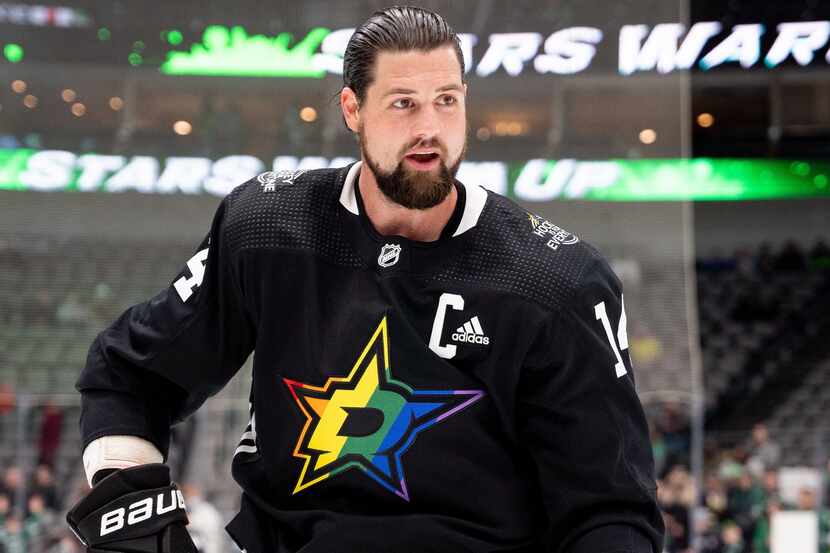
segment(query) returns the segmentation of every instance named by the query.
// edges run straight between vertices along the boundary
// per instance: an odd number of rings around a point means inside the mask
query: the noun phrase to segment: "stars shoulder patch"
[[[271,171],[265,172],[257,176],[257,180],[262,186],[263,192],[274,192],[276,185],[293,185],[297,178],[303,175],[306,171],[302,170],[293,171],[287,170],[282,170],[280,171]]]

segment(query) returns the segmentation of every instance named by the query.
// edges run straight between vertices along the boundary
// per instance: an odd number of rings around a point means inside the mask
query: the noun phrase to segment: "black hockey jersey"
[[[478,186],[458,183],[458,206],[438,241],[427,243],[378,234],[365,215],[357,185],[361,163],[338,169],[263,174],[237,188],[221,202],[207,239],[166,291],[128,310],[95,340],[77,386],[82,395],[83,446],[103,435],[126,434],[150,439],[166,457],[170,425],[184,418],[225,385],[253,350],[252,417],[233,458],[232,472],[243,491],[241,512],[227,527],[234,540],[249,553],[386,553],[548,551],[661,551],[663,526],[656,502],[652,459],[645,417],[635,392],[620,283],[597,251],[571,233]]]

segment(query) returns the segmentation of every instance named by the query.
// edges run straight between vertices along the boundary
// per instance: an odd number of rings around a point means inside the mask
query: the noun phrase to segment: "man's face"
[[[768,437],[768,433],[766,427],[761,424],[757,424],[753,429],[753,436],[754,440],[757,444],[761,444],[766,442]]]
[[[374,175],[382,192],[394,202],[411,209],[427,209],[441,202],[451,191],[454,178],[466,151],[466,87],[461,80],[461,69],[454,49],[448,46],[429,51],[380,52],[375,62],[374,77],[357,112],[355,123],[360,140],[362,157]]]

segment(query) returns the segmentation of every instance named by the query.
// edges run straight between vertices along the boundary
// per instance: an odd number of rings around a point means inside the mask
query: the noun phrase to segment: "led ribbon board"
[[[665,74],[695,68],[706,70],[730,65],[748,69],[761,64],[772,69],[791,59],[801,66],[811,65],[819,57],[830,63],[830,51],[824,52],[830,38],[830,21],[791,22],[778,24],[768,52],[764,53],[765,25],[759,23],[738,25],[728,28],[717,22],[695,22],[688,27],[680,23],[662,23],[655,25],[623,25],[616,34],[618,73],[622,75],[649,72]],[[293,35],[283,32],[273,39],[261,35],[249,36],[242,27],[209,26],[205,31],[201,43],[192,46],[190,52],[170,51],[160,70],[167,74],[291,77],[322,77],[328,74],[342,74],[342,57],[354,29],[329,30],[321,27],[313,29],[295,47],[289,47]],[[589,69],[602,49],[607,48],[606,31],[596,27],[580,26],[556,30],[548,35],[537,32],[492,33],[486,38],[460,32],[459,37],[466,70],[482,77],[500,73],[515,77],[528,73],[564,75],[577,74]],[[480,58],[476,59],[473,48],[477,45],[485,46]]]
[[[220,26],[208,26],[204,32],[202,43],[193,45],[189,52],[172,51],[167,54],[167,59],[160,68],[163,73],[171,75],[215,75],[236,76],[303,77],[321,78],[325,76],[325,70],[314,66],[313,61],[314,53],[330,31],[324,28],[314,28],[300,41],[291,48],[293,37],[290,33],[281,33],[272,39],[263,35],[249,36],[242,27],[236,26],[231,29]]]
[[[625,160],[591,161],[537,159],[519,163],[469,161],[463,163],[457,177],[464,182],[479,184],[495,192],[526,202],[542,202],[556,200],[623,201],[745,200],[830,197],[830,163],[810,161],[711,159]],[[228,156],[215,160],[199,157],[171,157],[163,159],[147,156],[124,156],[89,154],[78,155],[67,151],[16,149],[0,149],[0,190],[26,190],[47,191],[171,193],[225,195],[239,184],[265,171],[293,171],[327,167],[341,167],[355,160],[345,157],[337,158],[277,156],[267,164],[256,157],[242,155]],[[272,179],[276,186],[292,184],[290,179],[281,179],[278,172]]]
[[[466,71],[481,78],[497,75],[513,77],[533,75],[573,75],[596,69],[604,73],[614,72],[625,76],[650,73],[665,74],[696,69],[706,71],[721,68],[743,69],[830,65],[830,20],[743,23],[729,26],[719,21],[700,21],[691,23],[665,22],[652,25],[634,23],[613,27],[602,24],[482,34],[458,33]],[[73,38],[60,37],[61,48],[44,53],[21,38],[0,62],[19,62],[23,48],[37,53],[27,57],[25,62],[126,64],[156,68],[167,75],[192,75],[315,78],[342,74],[343,55],[354,28],[330,30],[321,25],[312,29],[299,39],[286,31],[268,37],[240,26],[210,25],[193,37],[174,29],[160,30],[159,41],[143,30],[96,28],[86,19],[84,25],[72,31]],[[33,8],[34,20],[40,21],[49,13]],[[19,11],[5,11],[0,2],[0,20]],[[7,44],[0,39],[0,49]]]

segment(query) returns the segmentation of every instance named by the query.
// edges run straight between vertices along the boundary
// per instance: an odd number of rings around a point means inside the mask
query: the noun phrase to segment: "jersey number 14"
[[[616,363],[614,366],[617,378],[624,376],[627,372],[622,358],[621,351],[629,348],[626,327],[626,317],[623,299],[621,302],[621,313],[617,331],[616,342],[614,336],[606,309],[605,302],[600,302],[594,306],[594,310],[596,319],[601,322],[612,350],[616,357]]]

